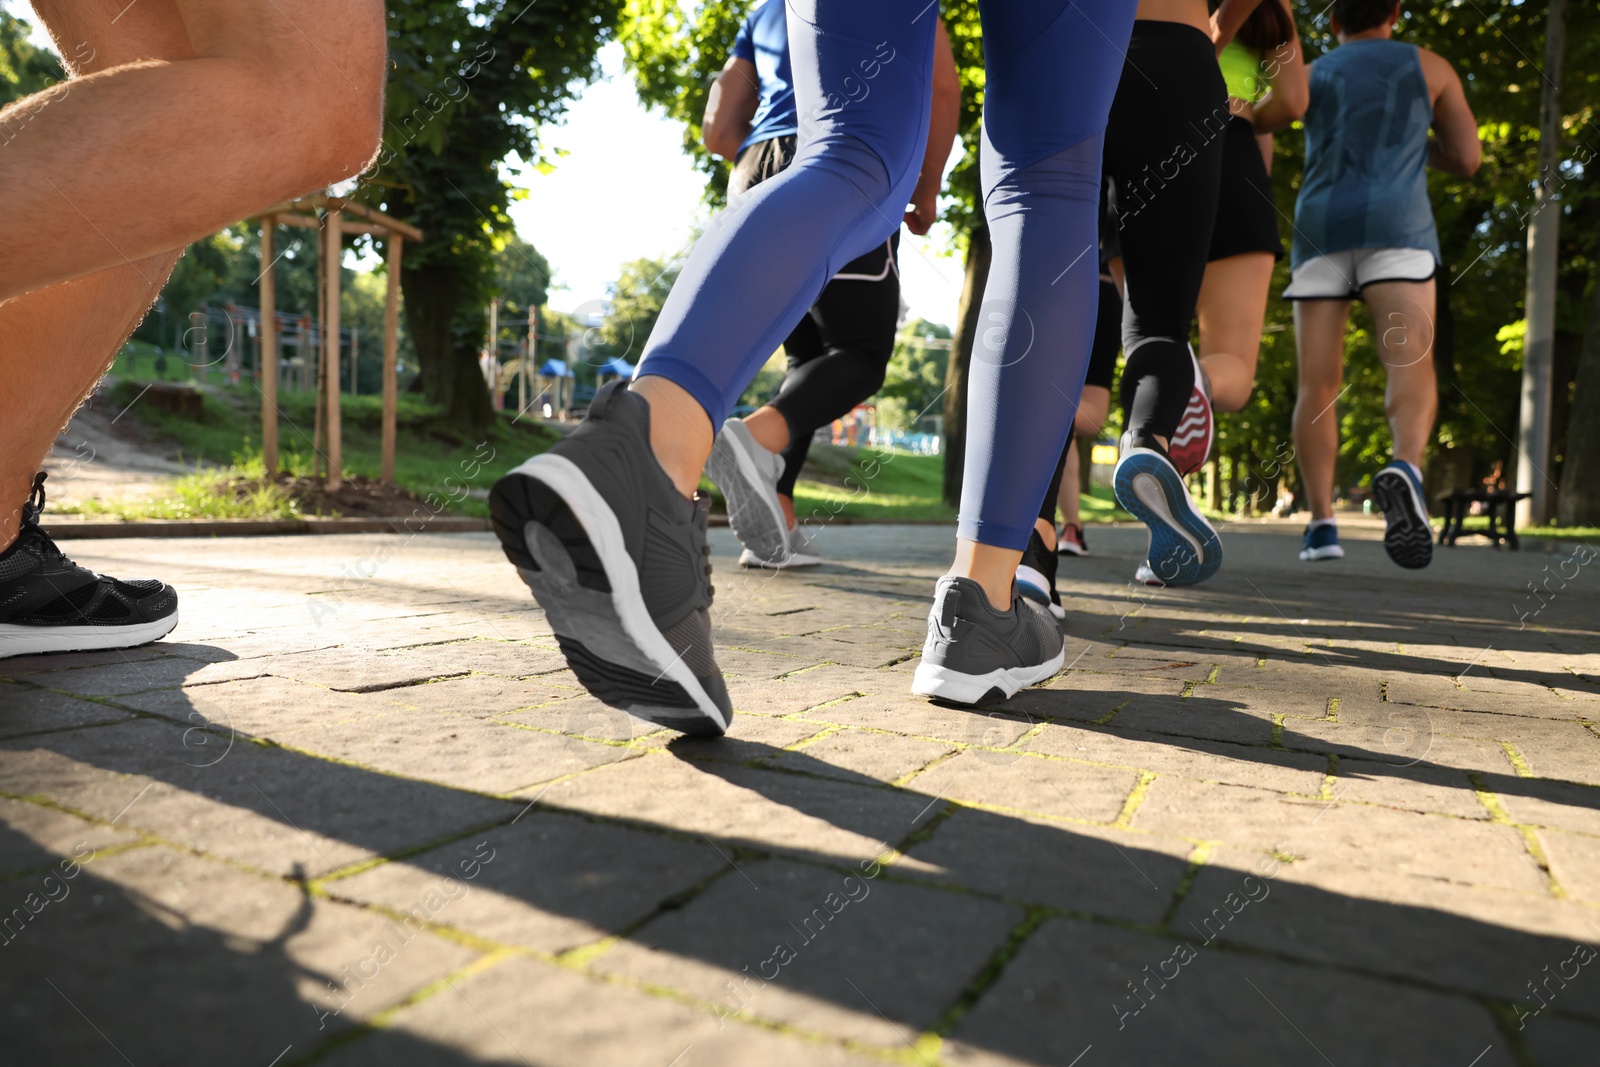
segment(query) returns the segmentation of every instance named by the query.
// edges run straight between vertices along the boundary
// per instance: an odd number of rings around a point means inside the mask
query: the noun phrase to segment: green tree
[[[603,322],[592,336],[585,335],[582,345],[582,360],[594,366],[618,357],[636,365],[642,355],[643,347],[678,276],[680,265],[679,260],[638,259],[623,265],[617,281],[609,286],[609,298],[603,311]]]
[[[547,260],[533,245],[514,233],[504,235],[502,243],[495,253],[495,273],[493,283],[495,294],[501,297],[507,310],[516,315],[525,315],[530,308],[542,308],[547,301],[550,278],[550,268]]]
[[[390,0],[389,9],[391,74],[387,87],[385,140],[355,197],[420,227],[424,241],[406,248],[402,276],[407,320],[421,369],[422,390],[457,426],[484,427],[493,419],[489,396],[476,362],[486,329],[485,308],[496,287],[496,255],[514,229],[506,208],[519,193],[501,175],[501,162],[515,158],[525,167],[547,168],[538,138],[539,126],[560,120],[567,104],[597,73],[597,50],[613,33],[620,0]]]
[[[0,106],[47,88],[66,77],[60,63],[51,51],[37,47],[29,40],[29,24],[4,10],[0,10]],[[0,127],[0,146],[19,134],[24,124],[21,116],[15,116]]]
[[[879,394],[878,422],[886,427],[908,431],[930,426],[929,417],[941,415],[940,403],[945,384],[952,332],[947,326],[918,319],[906,323],[898,332],[895,348],[886,370],[885,383]]]

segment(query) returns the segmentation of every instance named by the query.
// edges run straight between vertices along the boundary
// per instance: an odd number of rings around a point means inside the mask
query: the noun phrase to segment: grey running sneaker
[[[782,558],[776,561],[761,560],[748,547],[742,551],[739,561],[740,567],[779,570],[820,566],[822,558],[812,539],[802,525],[788,530],[788,550]]]
[[[789,553],[787,521],[778,498],[776,486],[784,465],[782,457],[757,443],[741,420],[731,419],[723,424],[707,463],[706,474],[717,486],[726,500],[730,526],[752,558],[760,565],[780,563]]]
[[[171,632],[178,623],[178,596],[173,588],[155,579],[117,580],[83,568],[65,556],[39,524],[45,502],[44,471],[35,476],[29,501],[23,506],[18,537],[0,556],[0,658],[55,652],[124,649],[152,642]]]
[[[788,531],[790,552],[789,567],[803,567],[819,565],[822,561],[819,549],[805,523],[800,523]]]
[[[604,387],[592,401],[587,419],[565,439],[506,475],[494,487],[489,500],[494,527],[506,554],[545,611],[569,665],[592,695],[637,717],[693,735],[724,734],[732,718],[732,707],[713,653],[709,609],[713,594],[706,534],[709,500],[686,501],[659,465],[649,444],[649,405],[619,381]]]
[[[1063,642],[1057,625],[1045,608],[1017,594],[1010,611],[1000,612],[991,607],[981,587],[968,578],[944,576],[937,583],[922,658],[915,672],[912,692],[946,701],[968,705],[1010,698],[1021,689],[1052,677],[1061,667],[1064,657]]]

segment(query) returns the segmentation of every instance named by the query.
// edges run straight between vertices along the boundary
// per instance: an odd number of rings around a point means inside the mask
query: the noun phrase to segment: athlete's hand
[[[904,223],[913,234],[920,236],[927,234],[938,217],[937,204],[938,189],[936,188],[925,192],[919,189],[913,195],[909,210],[904,213]]]

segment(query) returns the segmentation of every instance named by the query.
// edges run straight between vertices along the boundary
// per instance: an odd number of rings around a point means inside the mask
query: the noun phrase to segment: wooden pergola
[[[393,484],[396,437],[397,384],[396,379],[400,274],[404,240],[420,241],[423,235],[416,227],[369,207],[337,197],[314,195],[276,205],[261,214],[261,261],[267,265],[260,278],[262,431],[264,464],[269,478],[277,473],[279,459],[275,287],[273,271],[275,227],[280,224],[324,230],[322,254],[325,271],[322,380],[325,387],[327,484],[333,490],[342,486],[340,399],[340,270],[343,236],[347,233],[371,234],[386,241],[388,282],[385,311],[382,380],[381,482]]]

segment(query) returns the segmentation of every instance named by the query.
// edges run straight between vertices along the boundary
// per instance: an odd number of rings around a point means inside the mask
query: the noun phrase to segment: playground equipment
[[[388,289],[385,309],[382,384],[381,482],[393,484],[397,401],[396,372],[400,273],[405,239],[420,241],[423,235],[419,229],[367,206],[336,197],[314,195],[276,205],[261,214],[261,261],[267,265],[260,278],[259,335],[263,353],[276,353],[276,295],[273,271],[275,227],[280,224],[322,230],[322,253],[325,265],[324,321],[321,333],[326,437],[327,487],[334,490],[342,487],[340,403],[340,267],[345,233],[370,234],[387,242]],[[262,427],[264,464],[269,477],[277,472],[278,452],[277,359],[261,360]]]

